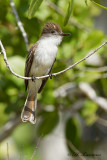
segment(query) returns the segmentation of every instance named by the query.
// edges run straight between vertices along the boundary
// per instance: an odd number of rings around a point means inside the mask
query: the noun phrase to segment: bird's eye
[[[55,33],[54,29],[53,31],[52,29],[51,33]]]

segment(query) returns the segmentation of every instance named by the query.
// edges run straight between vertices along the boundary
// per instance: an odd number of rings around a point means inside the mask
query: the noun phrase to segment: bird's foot
[[[32,82],[35,82],[35,76],[32,76]]]
[[[50,79],[52,79],[52,73],[49,74]]]

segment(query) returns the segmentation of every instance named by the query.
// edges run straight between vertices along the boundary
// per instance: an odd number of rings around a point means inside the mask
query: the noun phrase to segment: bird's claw
[[[35,82],[35,78],[36,77],[32,76],[32,82]]]
[[[52,79],[52,73],[49,74],[50,79]]]

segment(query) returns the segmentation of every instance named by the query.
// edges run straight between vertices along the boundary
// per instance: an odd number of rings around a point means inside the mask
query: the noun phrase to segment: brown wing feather
[[[49,77],[48,77],[44,79],[43,78],[41,86],[38,92],[39,94],[41,92],[45,85]],[[50,74],[52,70],[54,64],[56,60],[57,59],[55,59],[53,64],[48,74]]]
[[[25,77],[29,77],[30,70],[32,65],[33,60],[35,51],[37,46],[37,43],[35,43],[31,48],[28,53],[27,60],[26,58],[25,71]],[[25,80],[25,90],[27,90],[28,84],[28,80]]]

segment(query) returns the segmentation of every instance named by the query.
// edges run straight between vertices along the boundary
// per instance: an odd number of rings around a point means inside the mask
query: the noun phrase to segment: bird
[[[45,85],[49,77],[42,79],[34,79],[34,77],[38,77],[43,76],[49,74],[51,78],[51,74],[52,68],[56,60],[57,53],[58,51],[58,47],[62,41],[63,37],[66,36],[70,35],[70,33],[63,33],[62,30],[58,24],[53,22],[47,22],[44,26],[42,30],[41,35],[39,39],[30,49],[28,53],[28,54],[25,65],[25,77],[31,77],[33,78],[29,80],[25,80],[25,89],[26,91],[28,87],[28,92],[26,100],[21,114],[21,118],[23,122],[30,122],[31,124],[35,124],[36,122],[36,117],[37,99],[37,94],[41,92]]]

